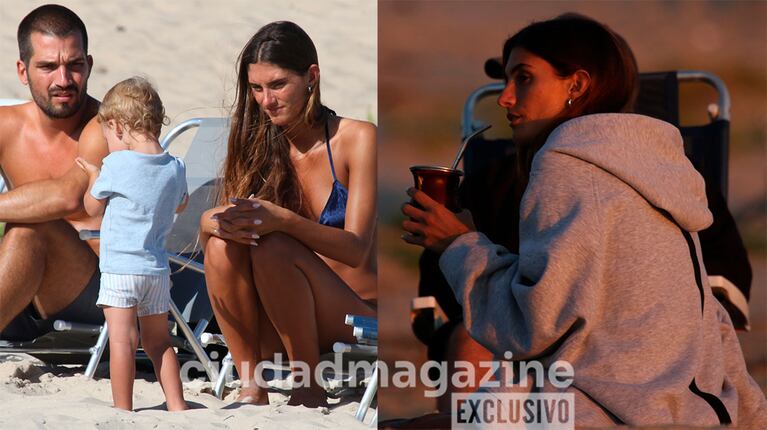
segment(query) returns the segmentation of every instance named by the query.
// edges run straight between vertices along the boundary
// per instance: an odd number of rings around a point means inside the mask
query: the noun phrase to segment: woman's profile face
[[[555,68],[543,58],[537,56],[522,48],[517,47],[511,50],[508,61],[505,67],[506,85],[498,100],[498,104],[506,109],[510,127],[514,130],[514,140],[519,143],[525,143],[536,137],[540,132],[553,123],[565,108],[572,86],[572,79],[559,77]]]
[[[288,125],[298,119],[306,104],[309,93],[308,88],[310,84],[309,77],[300,75],[290,70],[282,68],[270,63],[261,62],[248,65],[248,82],[255,101],[275,125],[282,126]]]

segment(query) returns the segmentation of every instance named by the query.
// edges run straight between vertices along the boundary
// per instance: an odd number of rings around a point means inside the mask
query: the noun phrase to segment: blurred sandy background
[[[256,0],[229,0],[216,2],[197,0],[162,2],[138,0],[128,2],[79,0],[58,2],[74,10],[85,23],[89,36],[89,53],[94,57],[94,67],[89,83],[89,94],[100,99],[112,85],[135,74],[147,75],[157,87],[173,125],[185,119],[196,116],[223,116],[228,114],[234,96],[236,77],[235,60],[248,39],[264,24],[278,20],[290,20],[300,25],[314,41],[320,62],[323,102],[341,115],[377,121],[377,66],[376,2],[371,0],[288,0],[282,1]],[[16,30],[21,19],[36,6],[51,2],[5,0],[0,3],[0,71],[0,98],[30,98],[28,89],[20,84],[15,73],[15,62],[18,57]]]
[[[377,122],[377,35],[376,2],[372,0],[296,0],[156,1],[142,0],[120,1],[81,1],[60,1],[79,15],[86,25],[89,35],[89,53],[94,57],[94,67],[89,82],[89,93],[99,100],[112,85],[135,74],[145,74],[157,87],[173,126],[186,119],[199,116],[228,116],[235,90],[236,58],[248,39],[264,24],[278,20],[291,20],[300,25],[312,38],[317,48],[320,61],[323,101],[340,115]],[[279,395],[270,408],[248,407],[230,410],[220,409],[232,399],[221,402],[202,392],[199,384],[186,387],[186,398],[201,408],[187,413],[170,415],[155,409],[163,402],[159,384],[142,381],[137,382],[135,404],[142,412],[130,414],[112,410],[107,380],[87,381],[68,369],[40,368],[22,356],[0,355],[0,428],[185,428],[282,428],[355,427],[353,403],[326,411],[289,407]],[[19,22],[30,10],[46,2],[2,0],[0,4],[0,98],[30,98],[28,89],[18,82],[15,65],[18,55],[16,32]],[[183,153],[183,145],[174,151]]]
[[[530,22],[554,17],[568,11],[581,12],[605,23],[624,36],[633,49],[641,71],[692,69],[711,71],[723,79],[731,92],[732,103],[729,192],[729,204],[747,244],[754,272],[751,302],[752,332],[739,335],[750,371],[763,388],[767,388],[767,152],[767,2],[662,1],[571,2],[423,1],[379,1],[379,72],[380,218],[379,288],[381,292],[381,356],[389,363],[406,359],[417,362],[425,360],[425,349],[411,334],[409,324],[409,301],[417,292],[417,258],[419,250],[401,242],[399,206],[406,198],[404,190],[413,182],[408,167],[415,164],[446,164],[452,161],[460,139],[460,116],[466,96],[477,87],[490,82],[482,70],[486,58],[500,55],[503,41]],[[423,390],[381,390],[381,419],[425,414],[435,406],[423,397]],[[707,102],[716,100],[710,92],[702,91],[702,95],[681,94],[692,102],[702,102],[703,112],[683,111],[682,122],[703,122]],[[484,109],[495,111],[492,100]]]

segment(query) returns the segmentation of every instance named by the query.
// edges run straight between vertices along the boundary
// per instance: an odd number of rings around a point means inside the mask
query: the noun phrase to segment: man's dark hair
[[[88,51],[88,38],[86,29],[82,20],[71,10],[63,6],[53,4],[49,4],[38,7],[31,12],[23,19],[19,25],[17,33],[17,38],[20,58],[27,66],[33,53],[31,41],[31,33],[38,32],[59,37],[65,37],[77,33],[81,34],[84,51],[86,55]]]

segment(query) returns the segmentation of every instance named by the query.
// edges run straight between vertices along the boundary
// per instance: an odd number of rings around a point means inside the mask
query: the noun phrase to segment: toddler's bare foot
[[[175,412],[188,410],[190,409],[186,402],[184,401],[180,401],[182,402],[166,402],[166,406],[168,411],[171,412]]]

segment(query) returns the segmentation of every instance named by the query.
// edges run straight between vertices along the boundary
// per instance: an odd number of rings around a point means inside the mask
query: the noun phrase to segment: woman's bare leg
[[[272,327],[263,325],[264,317],[259,317],[261,306],[250,270],[250,256],[248,246],[226,241],[216,237],[210,237],[206,245],[205,252],[205,274],[208,292],[216,318],[241,379],[243,387],[237,400],[254,404],[268,404],[268,395],[267,390],[258,386],[253,377],[257,362],[264,358],[261,345],[265,337],[273,339],[277,336],[269,336],[269,330],[274,331]],[[271,356],[272,351],[263,351]]]
[[[469,381],[467,387],[456,387],[448,383],[448,388],[446,392],[438,398],[437,406],[440,412],[449,414],[451,411],[451,395],[455,393],[463,393],[474,392],[479,388],[479,384],[486,371],[486,367],[481,367],[480,362],[489,362],[493,360],[493,354],[472,338],[463,323],[455,326],[448,340],[445,359],[448,364],[447,375],[448,380],[451,380],[456,370],[455,362],[460,361],[473,364],[473,368],[477,370],[474,375],[474,379]]]
[[[271,233],[260,240],[259,246],[250,248],[253,277],[263,307],[278,333],[291,361],[301,361],[307,364],[312,374],[318,363],[321,350],[330,350],[334,341],[344,340],[351,342],[353,338],[352,330],[343,323],[345,314],[350,313],[367,316],[375,316],[375,310],[361,299],[313,252],[292,237],[281,233]],[[327,404],[327,398],[323,387],[315,383],[312,375],[309,387],[294,390],[289,403],[293,405],[302,404],[309,407],[314,407]]]

